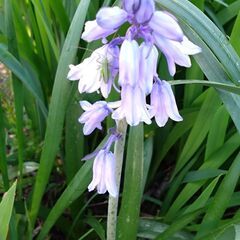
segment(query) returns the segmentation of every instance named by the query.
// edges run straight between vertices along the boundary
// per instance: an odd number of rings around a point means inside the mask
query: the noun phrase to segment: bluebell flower
[[[102,194],[106,193],[107,190],[112,197],[117,197],[118,193],[117,185],[116,183],[115,168],[116,162],[114,154],[110,151],[110,149],[113,143],[121,137],[120,133],[114,132],[113,132],[108,139],[105,144],[101,148],[86,156],[83,160],[87,160],[92,158],[95,157],[93,165],[93,177],[91,182],[88,187],[88,191],[93,191],[96,187],[97,189],[97,193]]]
[[[91,182],[88,187],[88,191],[93,191],[96,187],[99,194],[105,194],[107,190],[112,197],[117,197],[118,194],[117,189],[115,175],[115,157],[113,153],[109,151],[104,150],[100,150],[97,155],[94,161],[93,166],[93,177]]]
[[[112,114],[112,118],[116,120],[121,120],[125,118],[128,124],[132,126],[136,126],[137,125],[141,122],[145,122],[147,124],[151,124],[150,115],[148,111],[144,92],[138,85],[134,86],[132,86],[128,84],[122,86],[121,93],[121,98],[120,105]]]
[[[151,93],[151,102],[150,113],[151,117],[155,117],[156,122],[159,127],[164,127],[167,122],[169,117],[173,120],[178,122],[183,120],[179,113],[171,86],[167,81],[156,78],[155,81],[152,92]]]
[[[84,124],[83,131],[85,135],[91,134],[96,128],[102,129],[101,123],[110,113],[112,118],[117,121],[125,119],[130,126],[137,126],[141,121],[151,125],[151,119],[155,118],[157,124],[162,127],[166,124],[169,118],[175,121],[183,121],[179,113],[174,95],[169,83],[158,78],[157,69],[159,50],[165,57],[167,61],[169,73],[173,76],[176,72],[176,65],[187,67],[191,66],[190,56],[202,52],[200,48],[189,40],[184,34],[176,18],[171,14],[165,11],[156,11],[154,0],[122,0],[122,9],[119,7],[105,7],[99,10],[95,20],[86,22],[84,31],[81,38],[88,42],[101,39],[105,45],[97,49],[87,58],[81,63],[77,65],[70,65],[70,70],[67,76],[69,80],[79,80],[78,88],[80,93],[86,92],[91,93],[100,90],[103,97],[107,99],[113,86],[120,95],[120,101],[111,102],[99,101],[93,104],[86,101],[81,101],[81,106],[85,111],[79,119],[79,122]],[[102,148],[85,157],[84,160],[95,157],[93,168],[93,178],[88,187],[89,191],[97,188],[98,193],[104,193],[107,191],[114,197],[118,195],[115,179],[115,158],[110,149],[111,145],[117,138],[117,134],[112,134]],[[126,23],[131,24],[126,32],[125,36],[117,36],[108,41],[107,38],[118,31],[121,26]],[[150,106],[145,100],[150,93]],[[118,81],[114,81],[118,75]]]
[[[88,135],[90,134],[97,128],[101,130],[102,128],[101,123],[112,111],[112,110],[105,101],[98,101],[93,104],[92,104],[87,101],[80,101],[80,104],[83,109],[85,112],[80,116],[79,121],[80,123],[84,124],[83,131],[84,135]]]
[[[86,58],[83,62],[75,66],[70,64],[70,70],[67,77],[70,80],[79,80],[78,87],[79,92],[81,93],[85,92],[90,93],[94,92],[100,89],[103,96],[107,98],[111,90],[112,85],[113,81],[116,76],[118,72],[118,60],[119,50],[117,46],[112,47],[107,44],[97,49],[92,53],[90,57]]]

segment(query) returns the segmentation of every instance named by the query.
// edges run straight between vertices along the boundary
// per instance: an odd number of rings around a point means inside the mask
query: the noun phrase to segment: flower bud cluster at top
[[[201,49],[190,41],[184,34],[175,17],[169,12],[156,10],[154,0],[122,0],[122,8],[117,6],[101,8],[97,14],[96,19],[85,23],[85,29],[82,35],[82,39],[88,42],[101,39],[104,45],[92,52],[90,57],[86,58],[83,62],[77,65],[70,65],[70,70],[67,76],[69,80],[79,80],[78,89],[80,93],[92,93],[100,90],[103,97],[107,98],[113,87],[120,93],[119,101],[114,102],[98,101],[92,104],[86,101],[81,101],[80,104],[85,111],[79,119],[79,122],[85,124],[83,131],[85,135],[91,134],[96,128],[102,129],[101,123],[110,114],[113,119],[117,121],[125,119],[130,126],[137,126],[141,121],[151,125],[151,119],[154,117],[158,126],[163,127],[170,118],[175,121],[182,121],[182,117],[179,114],[174,95],[170,85],[167,81],[158,79],[157,68],[159,51],[164,55],[167,61],[169,73],[173,76],[176,72],[176,64],[185,67],[190,67],[191,63],[189,55],[193,55],[201,52]],[[103,162],[111,159],[111,162],[115,162],[114,157],[109,150],[104,150],[95,157],[99,162],[94,165],[95,177],[97,176],[96,169],[100,162],[105,166]],[[102,193],[107,190],[116,193],[111,185],[111,190],[102,181],[98,172],[98,181],[95,179],[94,184],[90,185],[90,191],[97,185],[102,189],[97,192]],[[115,36],[120,27],[127,22],[130,25],[126,32],[125,36]],[[150,103],[147,105],[146,98],[150,94]],[[107,37],[114,34],[112,39],[108,41]],[[108,171],[101,167],[102,171]]]

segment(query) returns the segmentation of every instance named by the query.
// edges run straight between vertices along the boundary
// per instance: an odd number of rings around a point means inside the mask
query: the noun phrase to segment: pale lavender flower
[[[91,182],[88,187],[88,190],[91,191],[97,188],[97,192],[100,194],[104,194],[107,190],[112,197],[117,197],[118,193],[117,184],[116,185],[115,166],[116,162],[114,154],[110,151],[110,149],[113,143],[120,138],[121,138],[121,134],[117,133],[114,129],[112,132],[110,136],[106,142],[101,148],[96,150],[92,153],[86,156],[85,156],[83,160],[87,160],[91,159],[95,157],[93,165],[93,177]]]
[[[191,65],[191,61],[189,55],[193,55],[201,52],[201,48],[189,41],[188,38],[184,36],[184,37],[182,42],[172,41],[174,40],[169,40],[158,35],[153,34],[154,37],[157,45],[161,50],[165,56],[168,64],[168,68],[171,75],[173,76],[176,72],[176,68],[175,64],[186,67],[190,67]]]
[[[151,117],[155,117],[156,123],[161,127],[165,126],[165,125],[170,117],[173,120],[178,122],[183,120],[179,113],[173,92],[169,83],[163,80],[155,79],[156,80],[153,87],[151,94],[151,102],[150,113]]]
[[[116,120],[120,120],[126,118],[127,123],[132,126],[136,126],[137,125],[141,122],[145,122],[147,124],[151,124],[150,116],[148,112],[146,103],[145,94],[141,88],[138,85],[134,86],[134,87],[128,84],[127,85],[123,85],[121,91],[121,99],[119,108],[118,108],[113,112],[112,117],[112,118]]]
[[[80,116],[79,121],[80,123],[84,124],[83,131],[84,135],[88,135],[90,134],[97,128],[101,130],[102,128],[101,123],[112,111],[110,107],[108,107],[107,103],[104,101],[99,101],[92,104],[87,101],[80,101],[80,104],[83,109],[85,112]]]
[[[109,151],[105,150],[100,150],[97,154],[93,164],[93,177],[91,182],[88,187],[88,191],[93,191],[96,187],[99,194],[105,194],[107,190],[112,197],[117,197],[118,193],[117,189],[115,173],[115,157],[113,153]]]
[[[117,31],[117,29],[109,29],[103,28],[98,25],[96,20],[92,20],[94,21],[87,21],[85,24],[85,28],[83,33],[82,34],[81,38],[86,41],[89,42],[103,38],[105,38],[110,35]]]
[[[112,47],[107,44],[97,49],[92,53],[90,57],[86,58],[83,62],[75,66],[70,64],[70,70],[67,77],[70,80],[79,80],[78,87],[79,92],[81,93],[85,92],[90,93],[97,91],[100,87],[103,97],[107,98],[110,91],[111,91],[112,83],[114,79],[118,72],[118,60],[119,51],[118,46]]]

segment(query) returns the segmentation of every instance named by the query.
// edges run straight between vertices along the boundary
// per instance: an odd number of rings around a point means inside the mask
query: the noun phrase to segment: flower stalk
[[[121,134],[121,138],[115,142],[114,150],[114,154],[116,159],[116,180],[117,188],[118,192],[119,192],[122,169],[123,159],[124,150],[126,135],[127,128],[127,124],[125,120],[122,120],[117,123],[117,131]],[[108,210],[107,225],[107,240],[115,240],[116,238],[117,215],[118,207],[119,196],[117,197],[113,197],[109,194]]]

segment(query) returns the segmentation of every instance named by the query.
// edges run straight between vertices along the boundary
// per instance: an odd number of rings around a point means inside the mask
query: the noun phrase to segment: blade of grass
[[[17,182],[15,182],[11,187],[4,195],[2,200],[0,204],[0,213],[1,211],[0,220],[0,238],[3,240],[7,239],[8,230],[11,217],[13,210],[14,201],[16,188]]]
[[[5,126],[4,116],[2,107],[1,98],[0,99],[0,166],[3,182],[4,187],[5,191],[7,191],[9,187],[8,169],[7,165],[6,148],[6,140],[5,142],[6,137]]]
[[[47,111],[46,107],[44,103],[43,96],[40,85],[35,80],[22,65],[12,54],[7,51],[5,47],[1,44],[0,45],[0,59],[2,63],[3,63],[22,81],[25,86],[32,94],[36,99],[45,117],[47,116]]]
[[[64,118],[68,100],[70,96],[69,95],[71,84],[66,78],[68,70],[68,65],[73,62],[76,54],[81,31],[82,31],[90,0],[82,0],[79,5],[77,9],[64,44],[59,62],[55,80],[51,102],[50,106],[48,119],[44,147],[41,155],[39,171],[38,172],[33,194],[30,214],[33,227],[36,220],[44,190],[48,182],[49,177],[52,167],[61,139],[61,135],[63,127]]]
[[[230,42],[234,48],[235,50],[238,54],[240,57],[240,46],[239,42],[240,36],[240,5],[239,7],[239,12],[234,24],[234,25],[230,38]]]
[[[19,181],[19,191],[20,199],[22,196],[22,177],[23,173],[24,149],[23,123],[23,86],[21,82],[13,75],[12,78],[14,97],[14,101],[16,120],[16,127],[18,151],[18,159]],[[11,0],[7,0],[6,2],[5,0],[5,18],[6,30],[8,41],[8,46],[9,52],[16,56],[17,59],[19,59],[19,55],[18,53],[16,37],[14,23],[13,25],[12,18],[12,7]]]
[[[202,221],[202,223],[198,232],[196,236],[196,240],[200,238],[204,235],[211,232],[211,231],[219,225],[221,217],[222,217],[224,213],[227,208],[236,185],[239,178],[240,168],[240,154],[238,154],[238,155],[233,162],[228,172],[224,178],[215,195],[212,203],[209,207]]]

